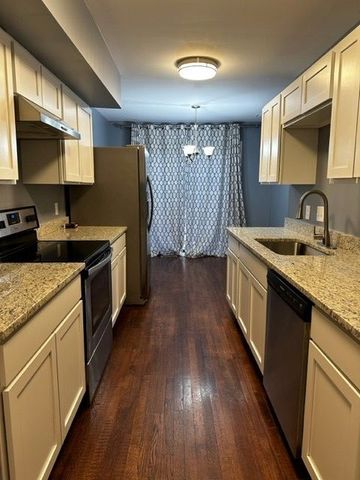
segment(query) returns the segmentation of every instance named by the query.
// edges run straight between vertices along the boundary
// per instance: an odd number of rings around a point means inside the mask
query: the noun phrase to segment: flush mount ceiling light
[[[219,61],[213,58],[209,57],[195,57],[184,57],[178,60],[177,60],[175,64],[178,70],[179,75],[183,78],[188,80],[201,81],[208,80],[214,78],[220,65]]]

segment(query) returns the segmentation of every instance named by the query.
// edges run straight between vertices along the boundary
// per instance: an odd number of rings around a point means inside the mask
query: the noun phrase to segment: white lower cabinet
[[[238,292],[237,313],[236,317],[240,327],[245,337],[248,338],[250,329],[250,309],[249,307],[251,274],[242,263],[239,259],[238,264]]]
[[[229,237],[229,243],[236,252],[235,254],[229,247],[227,254],[227,282],[226,293],[227,299],[233,311],[244,336],[248,343],[261,372],[263,371],[266,329],[267,283],[266,277],[267,273],[267,268],[265,264],[251,253],[250,251],[238,242],[235,238]]]
[[[4,409],[10,479],[18,480],[43,479],[47,478],[55,461],[61,445],[61,434],[59,408],[59,394],[57,377],[56,354],[56,345],[55,338],[53,335],[37,353],[3,393]]]
[[[335,325],[332,320],[317,310],[313,309],[308,362],[302,453],[302,458],[313,480],[359,480],[360,474],[360,345]]]
[[[3,387],[4,437],[7,453],[7,469],[4,465],[1,478],[15,480],[34,480],[47,479],[84,394],[86,386],[85,379],[83,320],[80,278],[77,278],[61,291],[32,318],[24,327],[0,347],[0,359],[2,366],[0,373],[0,382]]]
[[[227,270],[226,291],[226,295],[229,305],[236,316],[237,304],[237,258],[235,254],[228,248],[227,255]]]
[[[303,460],[312,478],[322,480],[359,480],[360,474],[360,393],[322,352],[314,343],[310,341],[308,365],[308,371],[304,425],[303,450]]]
[[[119,282],[120,298],[119,302],[120,304],[120,310],[123,305],[126,297],[126,248],[124,248],[120,254],[119,257]]]
[[[82,302],[79,302],[69,314],[58,328],[55,335],[56,341],[57,364],[59,391],[60,417],[61,425],[62,439],[64,440],[67,434],[85,392],[85,388],[86,384],[84,367],[85,361],[83,344],[84,340]]]
[[[119,255],[112,259],[111,266],[112,288],[112,325],[114,326],[115,323],[120,310],[120,296],[119,283],[120,275],[119,271],[120,267],[119,260]]]
[[[254,357],[262,373],[263,372],[264,364],[265,336],[266,338],[266,317],[267,309],[266,311],[267,299],[267,290],[251,275],[250,282],[250,293],[249,306],[249,330],[248,337],[249,345],[254,355]]]
[[[126,298],[126,240],[125,234],[115,241],[112,247],[113,251],[113,256],[111,264],[112,278],[112,325],[115,325],[117,318]]]

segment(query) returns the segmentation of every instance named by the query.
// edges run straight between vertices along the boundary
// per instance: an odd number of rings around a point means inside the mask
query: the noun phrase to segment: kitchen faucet
[[[312,194],[317,194],[322,198],[324,207],[324,228],[322,238],[322,242],[324,246],[330,248],[330,241],[329,224],[328,205],[328,201],[327,197],[323,191],[315,189],[306,192],[302,195],[299,201],[299,206],[298,211],[296,217],[298,219],[303,219],[303,208],[304,202],[307,197]]]

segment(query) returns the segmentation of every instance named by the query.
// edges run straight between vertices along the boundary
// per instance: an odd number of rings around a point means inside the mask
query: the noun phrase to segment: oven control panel
[[[36,210],[35,206],[31,206],[27,207],[23,207],[15,209],[10,209],[0,210],[0,238],[4,238],[11,235],[29,230],[32,230],[39,227],[38,219]]]

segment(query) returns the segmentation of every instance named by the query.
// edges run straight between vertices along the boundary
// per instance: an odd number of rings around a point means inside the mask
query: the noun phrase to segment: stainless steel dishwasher
[[[291,451],[295,458],[299,458],[301,454],[301,449],[306,378],[311,312],[312,302],[274,271],[268,270],[268,294],[266,340],[263,383],[268,396]]]

